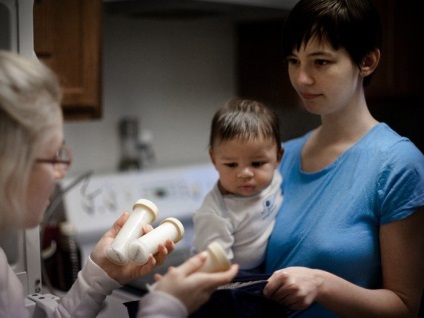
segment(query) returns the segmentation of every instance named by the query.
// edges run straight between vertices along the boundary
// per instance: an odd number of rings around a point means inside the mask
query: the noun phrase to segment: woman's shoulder
[[[419,162],[424,160],[424,155],[411,140],[406,137],[400,135],[385,123],[380,123],[370,132],[365,141],[365,145],[372,146],[373,151],[382,154],[386,158],[390,158],[407,159]]]
[[[360,144],[358,147],[355,147],[356,159],[360,162],[364,163],[367,168],[372,174],[371,170],[378,172],[382,180],[390,180],[400,178],[400,176],[410,184],[416,184],[416,181],[423,185],[424,179],[424,154],[407,138],[402,136],[385,124],[382,123],[373,128]]]

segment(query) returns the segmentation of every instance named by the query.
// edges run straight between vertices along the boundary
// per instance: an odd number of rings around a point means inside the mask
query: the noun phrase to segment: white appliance
[[[176,244],[176,249],[167,258],[165,264],[157,268],[155,272],[164,273],[169,266],[179,265],[189,257],[193,233],[192,214],[201,204],[205,196],[212,188],[218,179],[218,175],[212,164],[203,164],[147,171],[98,175],[89,176],[77,184],[64,194],[64,207],[67,220],[74,224],[77,234],[77,240],[82,250],[83,263],[99,239],[112,225],[124,211],[131,212],[134,204],[137,200],[142,198],[147,199],[155,203],[159,210],[157,218],[152,226],[157,226],[162,220],[168,217],[175,217],[184,224],[185,234],[182,240]],[[130,285],[137,288],[144,289],[146,283],[153,283],[153,274],[134,281]],[[74,179],[70,178],[63,180],[62,184],[65,189]]]

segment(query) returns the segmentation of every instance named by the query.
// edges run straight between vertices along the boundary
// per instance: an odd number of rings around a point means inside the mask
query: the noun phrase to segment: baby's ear
[[[284,152],[284,148],[280,147],[280,148],[277,153],[277,161],[280,162],[281,162]]]
[[[209,148],[209,155],[211,160],[214,165],[215,165],[215,158],[214,153],[212,148]]]

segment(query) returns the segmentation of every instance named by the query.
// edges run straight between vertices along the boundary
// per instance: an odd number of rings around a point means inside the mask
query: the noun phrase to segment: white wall
[[[208,162],[207,149],[210,122],[215,110],[236,93],[234,50],[235,51],[234,31],[232,22],[221,18],[183,21],[163,20],[140,20],[104,15],[103,51],[103,115],[102,120],[65,123],[65,137],[74,154],[74,163],[69,174],[77,174],[91,169],[98,173],[108,173],[116,171],[120,154],[118,128],[119,119],[127,115],[138,116],[140,128],[148,130],[153,134],[153,145],[157,160],[157,167]]]

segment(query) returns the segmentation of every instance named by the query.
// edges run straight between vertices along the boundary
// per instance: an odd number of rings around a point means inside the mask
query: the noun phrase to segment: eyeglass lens
[[[70,161],[71,159],[71,154],[69,148],[65,147],[67,146],[62,146],[59,150],[57,154],[57,159],[61,161]]]

